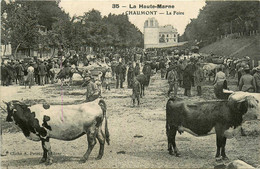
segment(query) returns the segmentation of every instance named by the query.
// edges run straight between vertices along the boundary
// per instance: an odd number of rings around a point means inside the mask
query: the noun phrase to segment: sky
[[[175,27],[180,35],[184,33],[186,25],[190,22],[190,19],[197,17],[201,8],[205,5],[205,1],[201,0],[186,1],[174,0],[169,1],[167,0],[161,1],[163,0],[157,0],[153,1],[149,0],[144,1],[134,0],[131,1],[127,0],[119,0],[115,1],[107,0],[61,0],[60,7],[65,10],[65,12],[69,13],[71,17],[74,15],[78,16],[82,16],[84,13],[89,11],[93,9],[100,11],[102,16],[107,16],[109,13],[116,14],[128,13],[129,21],[135,25],[142,33],[145,20],[153,17],[157,19],[159,23],[159,26],[163,26],[169,24]],[[157,9],[159,8],[142,8],[138,5],[145,5],[149,6],[152,5],[157,6],[159,4],[171,6],[171,8]],[[150,15],[134,15],[137,11],[141,12],[142,10]],[[118,4],[119,8],[115,7],[113,9],[113,4]]]

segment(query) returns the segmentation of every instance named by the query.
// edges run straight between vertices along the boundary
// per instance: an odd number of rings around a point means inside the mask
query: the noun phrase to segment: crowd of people
[[[112,81],[115,80],[115,88],[124,88],[124,82],[127,82],[127,88],[133,89],[133,98],[136,98],[136,91],[140,92],[140,86],[136,77],[141,74],[145,74],[149,82],[151,75],[159,70],[161,78],[167,80],[169,85],[169,89],[166,95],[170,96],[172,92],[174,96],[178,96],[178,88],[184,88],[184,96],[192,97],[191,88],[196,86],[197,96],[201,96],[203,93],[203,85],[210,73],[214,73],[214,90],[216,97],[221,99],[226,98],[225,93],[223,93],[223,89],[228,89],[228,77],[237,77],[238,90],[248,92],[255,92],[260,93],[260,66],[253,68],[250,64],[250,57],[245,57],[241,59],[225,57],[218,57],[224,61],[211,71],[203,69],[205,65],[211,57],[210,56],[194,55],[191,53],[179,55],[173,52],[169,56],[169,52],[156,52],[156,50],[152,52],[144,52],[139,48],[131,48],[133,49],[109,50],[103,50],[98,53],[95,58],[89,59],[84,55],[80,54],[67,55],[62,62],[58,59],[47,59],[13,60],[2,62],[1,67],[1,81],[3,86],[13,85],[13,83],[21,85],[29,85],[29,88],[36,84],[41,86],[46,84],[55,83],[55,69],[71,70],[71,63],[77,68],[80,61],[88,63],[84,64],[84,65],[88,66],[96,62],[106,63],[107,69],[101,72],[97,78],[93,78],[90,71],[86,71],[82,72],[82,77],[84,77],[84,84],[81,86],[87,86],[87,91],[86,98],[90,101],[100,96],[102,92],[102,85],[105,90],[110,90]],[[59,57],[65,54],[63,52],[58,52]],[[67,59],[72,58],[72,63]],[[139,98],[137,98],[138,102],[139,104]]]

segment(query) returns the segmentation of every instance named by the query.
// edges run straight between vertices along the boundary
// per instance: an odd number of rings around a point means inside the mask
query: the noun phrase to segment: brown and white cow
[[[38,104],[31,106],[26,105],[22,102],[13,100],[7,103],[6,102],[8,115],[7,116],[6,121],[10,122],[14,120],[15,124],[19,126],[26,138],[35,141],[41,141],[43,150],[43,156],[40,162],[46,162],[46,164],[52,164],[52,153],[50,144],[49,140],[52,138],[67,141],[74,140],[86,134],[88,142],[88,147],[87,151],[82,158],[80,162],[85,162],[88,158],[90,154],[96,143],[96,137],[100,144],[99,155],[98,153],[97,159],[101,159],[104,153],[104,148],[105,140],[109,145],[109,134],[107,125],[106,110],[106,103],[102,100],[97,100],[90,102],[74,105],[59,105],[45,106]],[[105,120],[105,134],[103,133],[102,126],[103,120]]]
[[[258,100],[252,96],[248,96],[243,99],[239,101],[233,100],[220,100],[200,102],[190,102],[183,100],[176,100],[176,98],[170,98],[166,105],[166,129],[168,141],[168,148],[169,154],[173,155],[180,156],[180,153],[176,145],[175,140],[177,130],[180,134],[184,131],[196,136],[204,136],[210,134],[211,130],[215,127],[216,137],[216,142],[217,146],[216,159],[228,159],[225,152],[226,138],[224,132],[231,127],[235,128],[242,124],[243,119],[243,115],[247,113],[248,110],[252,108],[255,109],[258,105]]]

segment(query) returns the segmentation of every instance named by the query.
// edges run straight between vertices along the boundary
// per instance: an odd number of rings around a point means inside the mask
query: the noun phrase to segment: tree
[[[10,3],[6,5],[5,10],[7,14],[7,17],[5,21],[4,19],[5,25],[5,29],[8,30],[8,36],[10,36],[10,39],[8,39],[11,43],[14,51],[13,52],[15,56],[18,49],[18,48],[22,48],[26,49],[35,48],[37,47],[39,34],[37,26],[38,22],[38,18],[37,17],[39,13],[31,6],[27,4],[21,4],[18,2],[10,2]]]

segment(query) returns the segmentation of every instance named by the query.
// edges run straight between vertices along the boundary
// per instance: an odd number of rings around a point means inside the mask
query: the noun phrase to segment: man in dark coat
[[[152,72],[150,64],[146,61],[142,71],[145,76],[146,74],[147,79],[148,77],[148,82],[150,82],[150,77]]]
[[[140,67],[139,63],[136,63],[136,65],[134,69],[135,75],[136,76],[138,76],[140,73]]]
[[[36,84],[40,85],[39,71],[39,64],[40,64],[37,60],[33,65],[34,70],[34,74],[35,82]]]
[[[42,63],[39,65],[39,71],[40,81],[40,85],[42,85],[42,87],[45,83],[45,77],[47,72],[46,65],[45,66],[44,62],[40,62]]]
[[[23,85],[24,75],[24,69],[21,62],[17,65],[16,69],[17,73],[17,79],[19,80],[19,84],[22,85]]]
[[[123,62],[119,62],[119,64],[117,66],[115,71],[116,75],[116,88],[117,88],[119,87],[119,83],[120,83],[120,88],[123,88],[123,83],[125,80],[126,67],[121,63]]]
[[[131,61],[128,69],[127,76],[128,88],[132,88],[132,84],[134,76],[134,69],[133,64]]]
[[[189,96],[190,98],[191,94],[191,88],[193,80],[193,66],[190,62],[185,68],[183,74],[183,88],[185,89],[184,94],[185,96]]]
[[[161,72],[161,78],[164,79],[166,72],[166,63],[164,59],[162,58],[159,63],[159,68]]]
[[[7,81],[9,74],[8,76],[8,71],[5,64],[4,63],[3,61],[1,64],[1,82],[4,87],[4,85],[8,86],[8,81]]]

